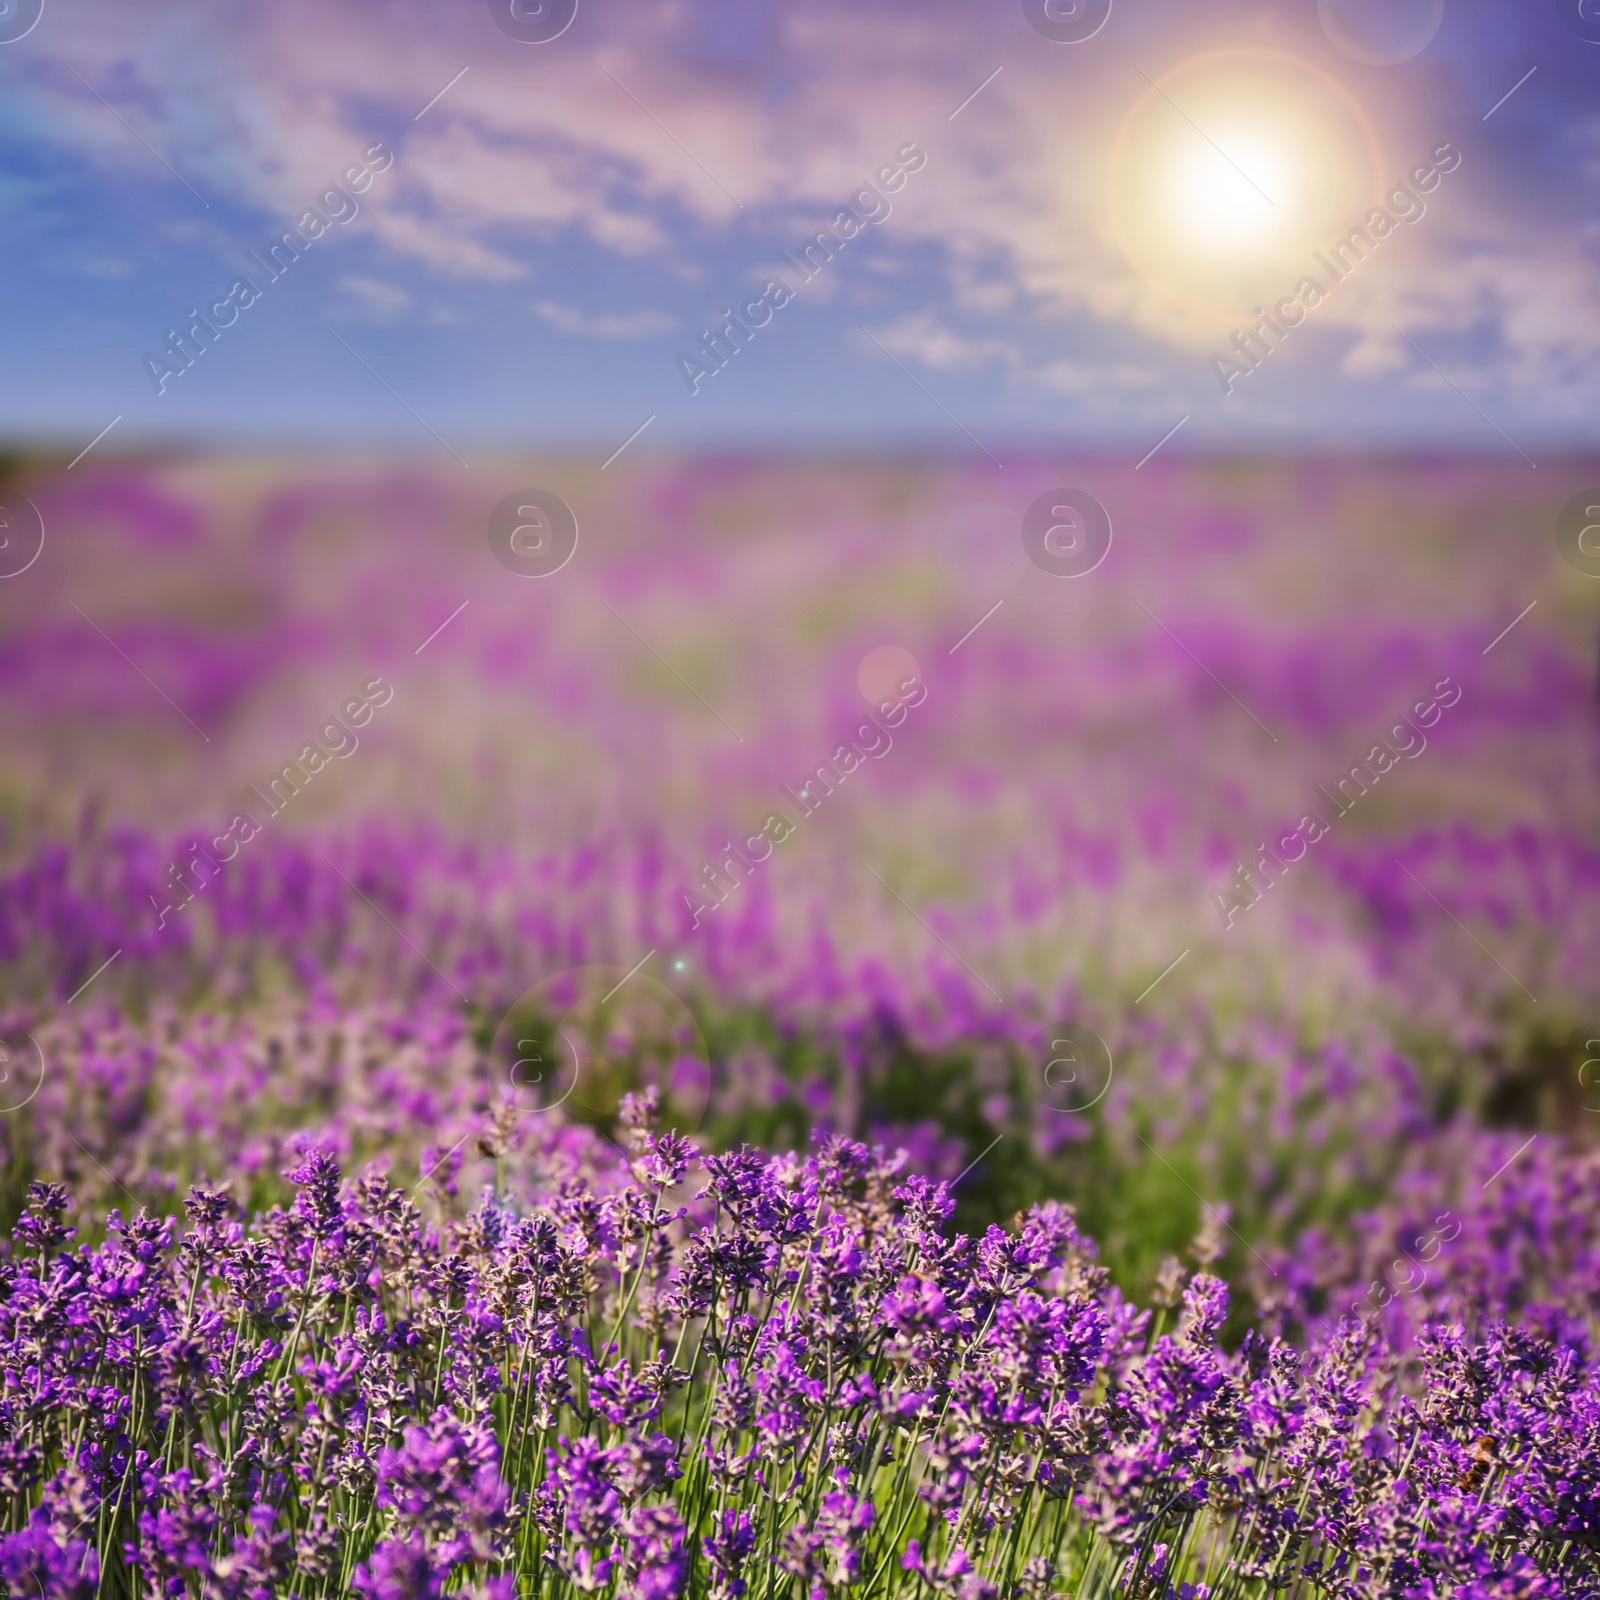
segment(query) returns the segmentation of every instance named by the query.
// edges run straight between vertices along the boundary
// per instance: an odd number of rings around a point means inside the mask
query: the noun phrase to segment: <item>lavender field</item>
[[[9,461],[6,490],[39,509],[44,557],[0,586],[0,693],[9,736],[0,785],[0,1204],[2,1580],[13,1596],[550,1596],[1227,1600],[1269,1595],[1530,1600],[1600,1594],[1600,1048],[1597,591],[1560,556],[1526,468],[1463,459],[1006,459],[1001,471],[927,459],[474,459],[471,488],[436,465],[204,456]],[[1064,576],[1017,532],[1030,502],[1065,481],[1106,506],[1115,532],[1094,568]],[[576,512],[575,550],[491,517],[534,484]]]

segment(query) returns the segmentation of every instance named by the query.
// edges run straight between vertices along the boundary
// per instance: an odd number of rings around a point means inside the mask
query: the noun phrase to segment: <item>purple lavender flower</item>
[[[437,1562],[424,1541],[415,1536],[407,1540],[384,1540],[375,1546],[367,1562],[356,1568],[351,1585],[366,1600],[442,1600],[448,1569]]]
[[[702,1545],[713,1575],[709,1591],[712,1600],[741,1600],[747,1589],[744,1573],[745,1564],[755,1545],[755,1532],[749,1511],[727,1510],[720,1514],[713,1532],[703,1536]]]
[[[80,1538],[59,1539],[44,1511],[35,1509],[24,1529],[0,1536],[0,1578],[6,1585],[9,1593],[16,1596],[38,1596],[45,1600],[93,1600],[99,1591],[100,1561],[96,1551]]]
[[[626,1542],[625,1568],[619,1592],[638,1600],[680,1600],[688,1578],[685,1526],[679,1513],[671,1506],[635,1506],[624,1518],[620,1528]]]
[[[377,1505],[394,1513],[398,1525],[423,1535],[445,1562],[490,1560],[497,1552],[498,1537],[505,1524],[507,1494],[499,1473],[499,1445],[487,1426],[465,1425],[446,1410],[438,1411],[427,1426],[406,1427],[402,1448],[379,1450],[376,1461]]]

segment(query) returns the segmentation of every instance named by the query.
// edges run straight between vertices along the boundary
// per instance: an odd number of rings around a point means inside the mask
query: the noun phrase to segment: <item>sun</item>
[[[1131,107],[1114,143],[1108,168],[1108,215],[1111,233],[1152,300],[1169,313],[1235,315],[1269,293],[1282,294],[1310,265],[1310,253],[1360,221],[1375,202],[1383,174],[1383,153],[1365,111],[1339,83],[1311,64],[1276,51],[1217,52],[1188,62],[1153,81]]]
[[[1271,128],[1222,128],[1216,143],[1201,138],[1175,139],[1168,160],[1168,172],[1156,203],[1166,226],[1200,253],[1218,260],[1249,255],[1269,246],[1282,227],[1293,198],[1292,168],[1281,135]]]

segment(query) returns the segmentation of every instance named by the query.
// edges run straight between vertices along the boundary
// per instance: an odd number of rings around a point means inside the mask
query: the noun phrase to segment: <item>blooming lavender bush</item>
[[[658,1129],[648,1095],[624,1104],[625,1152],[580,1129],[543,1129],[528,1204],[491,1191],[463,1215],[445,1162],[415,1192],[372,1167],[351,1181],[313,1137],[300,1140],[292,1204],[243,1217],[225,1188],[190,1191],[185,1222],[112,1212],[103,1243],[74,1246],[70,1196],[57,1184],[34,1186],[5,1263],[3,1424],[7,1522],[0,1571],[11,1595],[483,1595],[805,1596],[1217,1596],[1292,1592],[1352,1596],[1587,1596],[1600,1588],[1600,1389],[1590,1358],[1595,1256],[1568,1307],[1514,1308],[1492,1292],[1467,1322],[1427,1322],[1413,1340],[1390,1337],[1373,1319],[1342,1318],[1306,1344],[1252,1329],[1231,1352],[1219,1344],[1229,1293],[1220,1278],[1170,1265],[1150,1312],[1123,1298],[1067,1208],[1048,1202],[975,1237],[950,1231],[950,1186],[906,1174],[904,1156],[829,1137],[810,1156],[698,1155],[690,1141]],[[485,1152],[503,1155],[515,1113],[501,1113]]]

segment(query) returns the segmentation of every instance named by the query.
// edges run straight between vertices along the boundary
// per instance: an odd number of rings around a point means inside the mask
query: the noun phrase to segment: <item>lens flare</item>
[[[1318,0],[1318,18],[1329,40],[1349,58],[1367,65],[1392,66],[1415,57],[1432,42],[1444,17],[1444,0]]]

